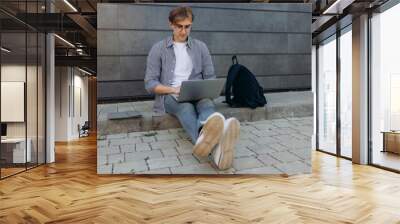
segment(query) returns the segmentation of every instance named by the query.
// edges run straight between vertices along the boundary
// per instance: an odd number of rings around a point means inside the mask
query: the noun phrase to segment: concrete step
[[[142,101],[138,102],[115,103],[109,104],[99,104],[97,108],[98,110],[98,136],[113,134],[141,131],[162,130],[181,127],[179,121],[174,117],[170,115],[155,116],[152,111],[153,101]],[[235,117],[241,121],[254,121],[274,119],[294,117],[304,117],[313,115],[313,93],[309,91],[302,91],[300,92],[290,92],[270,93],[264,94],[268,102],[266,106],[254,109],[246,108],[232,108],[223,103],[224,97],[215,98],[216,111],[223,113],[226,118]],[[123,114],[129,114],[131,113],[140,114],[141,116],[134,117],[130,116],[124,118]],[[110,119],[110,113],[113,117],[118,116],[118,119]],[[121,116],[117,113],[120,112]]]

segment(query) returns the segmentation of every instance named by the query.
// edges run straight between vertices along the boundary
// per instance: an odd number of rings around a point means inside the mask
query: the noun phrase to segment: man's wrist
[[[172,87],[168,87],[170,88],[170,94],[176,94],[176,88]]]

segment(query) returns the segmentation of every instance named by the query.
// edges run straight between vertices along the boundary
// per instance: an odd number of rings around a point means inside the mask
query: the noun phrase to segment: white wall
[[[25,68],[26,70],[25,64],[23,65],[2,65],[1,68],[1,80],[4,81],[21,81],[25,82],[25,73],[26,75]],[[28,68],[29,70],[29,65]]]
[[[55,141],[67,141],[79,138],[78,128],[78,124],[83,125],[88,119],[88,78],[76,68],[66,67],[56,67],[56,89],[55,100],[56,114],[55,112],[56,120],[56,130]],[[81,112],[80,114],[79,105],[81,105]]]
[[[26,82],[25,78],[26,74],[26,68],[24,63],[24,65],[20,65],[16,64],[12,65],[8,65],[2,65],[1,68],[1,81],[11,81]],[[25,137],[25,126],[26,126],[25,122],[8,122],[7,125],[7,136],[10,137]],[[33,68],[32,66],[28,66],[27,68],[29,73]],[[1,110],[7,110],[7,108],[1,108]],[[27,96],[33,95],[28,93]]]
[[[1,81],[12,81],[25,82],[26,69],[25,65],[20,65],[14,64],[16,65],[2,65],[1,68]],[[8,137],[24,137],[25,135],[25,122],[9,122],[7,126],[7,133]],[[30,70],[33,68],[28,66],[28,70]],[[1,108],[1,110],[7,110],[7,108]]]
[[[20,104],[20,107],[4,106],[4,101],[2,101],[2,114],[9,113],[20,114],[21,121],[15,122],[7,122],[7,138],[24,138],[26,135],[29,140],[32,158],[32,162],[36,162],[36,158],[38,158],[40,163],[44,163],[45,155],[44,157],[45,149],[44,135],[45,133],[44,127],[45,123],[43,109],[44,111],[44,102],[45,98],[44,93],[44,84],[43,80],[44,76],[41,66],[36,66],[21,64],[3,64],[1,68],[1,81],[3,86],[4,82],[18,82],[26,84],[21,90],[14,89],[20,94],[24,95],[24,94],[26,89],[26,100],[25,96],[21,96],[20,99],[23,102],[11,101],[10,104]],[[2,88],[2,99],[11,98],[5,94],[10,94],[10,92],[3,92],[6,90]],[[26,120],[25,117],[25,112],[26,114]]]
[[[68,67],[56,67],[55,70],[55,141],[68,141],[68,135],[69,103],[69,98],[68,94],[69,90],[68,90],[70,82],[70,77],[68,74]]]
[[[73,88],[74,92],[72,94],[71,98],[75,102],[71,102],[71,105],[73,105],[71,116],[72,117],[71,122],[71,128],[72,126],[71,132],[72,138],[79,138],[78,127],[78,123],[81,127],[85,121],[88,121],[88,80],[87,76],[82,76],[82,73],[78,70],[74,68],[74,77]]]
[[[1,114],[1,122],[24,122],[25,120],[24,116],[25,88],[25,82],[9,82],[1,81],[1,109],[2,107]],[[36,109],[36,104],[35,107]]]

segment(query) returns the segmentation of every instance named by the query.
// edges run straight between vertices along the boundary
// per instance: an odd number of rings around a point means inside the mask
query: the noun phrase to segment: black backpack
[[[233,55],[232,60],[233,65],[229,69],[225,88],[225,92],[226,102],[229,106],[234,107],[249,107],[253,109],[257,107],[263,107],[267,102],[264,93],[263,88],[259,84],[257,80],[253,74],[244,66],[238,63],[237,57]],[[231,100],[231,90],[233,94],[233,98]]]

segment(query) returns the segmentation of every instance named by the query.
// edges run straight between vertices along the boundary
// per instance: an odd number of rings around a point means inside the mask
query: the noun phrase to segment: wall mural
[[[311,90],[311,4],[249,4],[245,3],[214,4],[194,3],[183,6],[175,4],[98,4],[98,119],[97,154],[98,174],[295,174],[311,172],[311,136],[313,132],[313,96]]]

